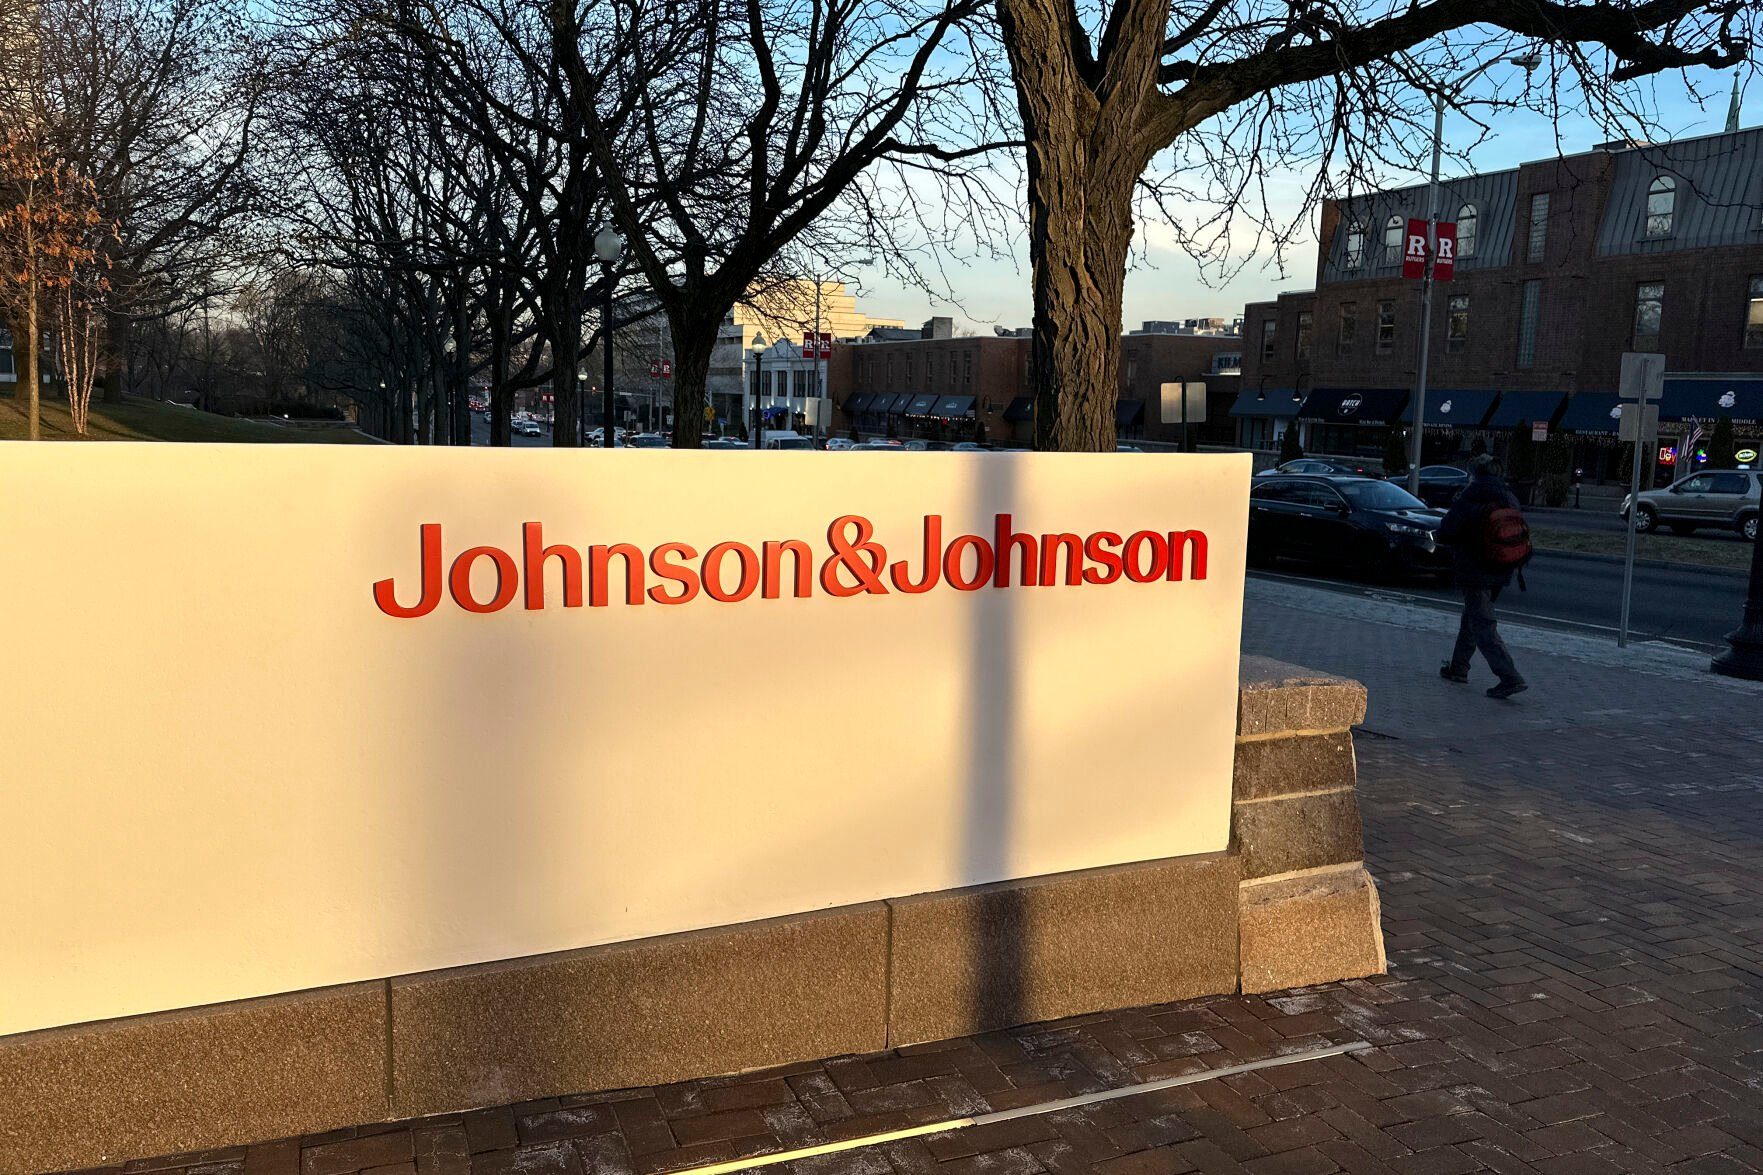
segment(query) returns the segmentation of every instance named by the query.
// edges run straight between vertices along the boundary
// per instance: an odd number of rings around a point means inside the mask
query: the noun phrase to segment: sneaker
[[[1528,684],[1520,680],[1499,683],[1486,691],[1488,698],[1503,699],[1509,698],[1528,689]]]
[[[1468,682],[1468,674],[1466,670],[1457,669],[1447,663],[1439,668],[1439,676],[1445,680],[1461,684]]]

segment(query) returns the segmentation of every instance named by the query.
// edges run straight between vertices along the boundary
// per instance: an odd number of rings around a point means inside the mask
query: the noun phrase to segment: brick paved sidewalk
[[[1694,675],[1661,653],[1618,658],[1550,636],[1513,634],[1535,689],[1522,704],[1496,703],[1432,677],[1429,618],[1291,591],[1253,596],[1245,647],[1368,680],[1373,711],[1359,745],[1368,860],[1382,887],[1391,976],[1265,997],[1223,997],[1090,1017],[860,1058],[841,1058],[736,1078],[541,1102],[127,1167],[199,1175],[574,1175],[665,1171],[1014,1106],[1362,1038],[1376,1048],[1038,1117],[796,1162],[771,1170],[865,1174],[1008,1175],[1019,1172],[1204,1173],[1763,1172],[1763,723],[1763,691]]]

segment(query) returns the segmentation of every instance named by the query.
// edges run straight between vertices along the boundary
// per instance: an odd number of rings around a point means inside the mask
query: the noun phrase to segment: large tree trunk
[[[578,433],[581,411],[578,394],[577,365],[580,361],[581,319],[579,305],[573,303],[554,320],[552,331],[552,389],[554,413],[552,431],[552,446],[557,447],[581,447]]]
[[[674,346],[673,430],[672,443],[673,448],[702,448],[708,377],[722,316],[719,312],[708,322],[669,314]]]
[[[1168,4],[1159,0],[1136,0],[1111,20],[1101,61],[1093,60],[1075,8],[1066,0],[998,0],[998,13],[1013,72],[1026,142],[1034,314],[1030,380],[1035,400],[1035,446],[1042,450],[1113,451],[1125,269],[1132,233],[1132,197],[1136,181],[1155,151],[1142,129],[1148,104],[1156,95],[1156,80]]]

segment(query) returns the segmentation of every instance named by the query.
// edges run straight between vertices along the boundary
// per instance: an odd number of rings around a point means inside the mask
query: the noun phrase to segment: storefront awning
[[[1033,412],[1033,399],[1029,396],[1018,396],[1013,398],[1003,413],[1003,420],[1013,423],[1032,420]]]
[[[872,414],[887,415],[902,411],[905,405],[911,397],[905,394],[893,394],[883,393],[877,395],[875,399],[871,404],[869,410]]]
[[[1143,419],[1145,408],[1145,402],[1141,399],[1121,399],[1117,401],[1116,414],[1117,427],[1131,426],[1140,423]]]
[[[1511,429],[1522,424],[1553,423],[1566,397],[1564,393],[1555,391],[1517,390],[1501,392],[1499,401],[1485,427],[1492,429]]]
[[[936,418],[945,420],[952,419],[971,418],[974,413],[976,398],[972,396],[955,395],[940,398],[932,409],[930,415]]]
[[[1396,420],[1407,402],[1410,393],[1405,389],[1320,388],[1311,392],[1297,412],[1298,419],[1328,424],[1388,425]]]
[[[871,393],[857,393],[847,399],[844,405],[844,411],[850,416],[867,410],[870,402],[875,396]]]
[[[1480,428],[1487,417],[1498,393],[1494,390],[1428,389],[1424,410],[1424,425],[1429,426],[1444,426],[1466,429]],[[1412,423],[1413,404],[1411,396],[1409,402],[1405,404],[1400,417],[1402,423]]]
[[[1292,388],[1240,389],[1228,415],[1239,417],[1263,417],[1290,418],[1297,414],[1299,403],[1294,397],[1294,392]]]
[[[1619,431],[1620,399],[1614,392],[1578,392],[1567,398],[1567,406],[1558,426],[1561,430],[1581,435],[1615,434]]]
[[[1763,419],[1763,378],[1731,378],[1719,379],[1667,377],[1664,381],[1659,416],[1662,421],[1683,421],[1693,419],[1711,423],[1724,416],[1739,424],[1754,424]]]
[[[939,397],[933,394],[923,394],[910,397],[904,410],[904,414],[911,417],[926,417],[931,415],[931,411]]]

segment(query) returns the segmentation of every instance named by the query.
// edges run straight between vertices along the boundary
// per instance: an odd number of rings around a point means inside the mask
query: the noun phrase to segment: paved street
[[[1223,997],[1096,1016],[859,1058],[837,1058],[733,1078],[544,1101],[145,1165],[195,1175],[563,1175],[671,1171],[1363,1039],[1373,1049],[1019,1120],[787,1163],[779,1171],[919,1175],[1404,1172],[1763,1172],[1763,894],[1756,883],[1763,831],[1763,687],[1708,676],[1701,655],[1655,644],[1619,652],[1605,639],[1508,625],[1508,639],[1534,690],[1513,702],[1491,702],[1474,686],[1452,686],[1433,675],[1455,623],[1436,610],[1262,579],[1249,585],[1244,648],[1366,680],[1371,710],[1358,744],[1368,860],[1381,886],[1390,975],[1263,997]]]
[[[1707,650],[1723,648],[1722,636],[1737,626],[1746,590],[1743,573],[1713,569],[1636,566],[1631,630],[1643,639],[1663,639]],[[1622,568],[1620,563],[1541,552],[1526,570],[1527,591],[1510,588],[1499,600],[1501,611],[1543,623],[1605,634],[1612,640],[1619,621]],[[1308,581],[1369,597],[1396,599],[1455,609],[1458,598],[1451,585],[1430,581],[1377,586],[1283,562],[1277,570],[1255,573],[1258,578],[1285,581]]]

